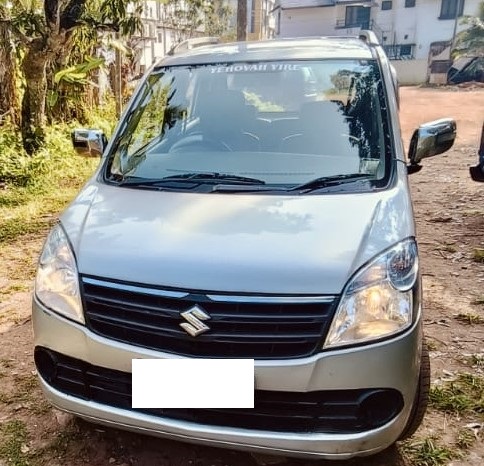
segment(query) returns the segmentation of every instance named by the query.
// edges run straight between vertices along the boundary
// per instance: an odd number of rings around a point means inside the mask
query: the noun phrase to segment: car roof
[[[342,58],[355,59],[370,59],[374,57],[372,47],[357,37],[320,37],[316,38],[297,38],[270,40],[250,42],[238,42],[199,47],[182,54],[166,57],[157,63],[156,67],[202,64],[217,63],[226,63],[250,61],[257,61],[286,60]]]

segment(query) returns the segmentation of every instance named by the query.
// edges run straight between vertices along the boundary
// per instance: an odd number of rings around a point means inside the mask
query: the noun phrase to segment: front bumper
[[[342,390],[366,388],[394,388],[402,394],[405,406],[396,417],[380,428],[357,433],[301,433],[262,431],[200,424],[155,416],[125,409],[121,409],[71,396],[55,389],[41,378],[41,385],[47,397],[56,407],[97,423],[147,434],[215,446],[245,450],[262,453],[292,456],[340,459],[377,453],[396,441],[405,427],[412,405],[418,380],[421,333],[420,317],[414,326],[405,333],[391,340],[357,348],[341,349],[325,352],[308,358],[270,361],[256,361],[256,390],[295,392],[307,392],[325,390]],[[75,324],[47,310],[34,299],[33,308],[33,321],[36,347],[43,347],[94,365],[125,372],[131,372],[131,361],[135,358],[162,358],[170,355],[109,340],[94,334],[81,325]]]

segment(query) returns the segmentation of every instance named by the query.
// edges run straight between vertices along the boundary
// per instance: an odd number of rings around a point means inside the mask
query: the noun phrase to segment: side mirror
[[[417,165],[418,166],[422,159],[440,154],[450,149],[454,143],[456,135],[456,122],[452,119],[440,119],[421,125],[413,134],[410,144],[409,153],[410,167]],[[412,168],[408,171],[412,172]]]
[[[474,181],[484,182],[484,125],[483,123],[481,134],[480,145],[478,153],[478,165],[474,167],[470,167],[470,171],[471,177]]]
[[[78,155],[90,157],[102,156],[104,150],[107,145],[108,141],[102,130],[86,129],[75,129],[71,134],[72,143]]]

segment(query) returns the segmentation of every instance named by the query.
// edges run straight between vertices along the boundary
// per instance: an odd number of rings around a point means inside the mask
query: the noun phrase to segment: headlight
[[[61,226],[57,224],[51,231],[44,246],[38,265],[35,287],[35,293],[38,299],[48,308],[71,319],[84,323],[84,319],[80,296],[77,270],[74,256],[72,252],[66,236]]]
[[[399,332],[410,326],[412,322],[413,296],[413,288],[418,278],[418,258],[416,242],[412,239],[407,239],[379,256],[353,278],[347,286],[344,292],[324,345],[325,348],[344,345],[356,344],[386,337]]]

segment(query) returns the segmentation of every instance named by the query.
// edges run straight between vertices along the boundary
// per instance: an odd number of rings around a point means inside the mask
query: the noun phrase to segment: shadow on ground
[[[248,453],[218,448],[214,448],[188,444],[181,442],[155,438],[98,426],[76,419],[74,423],[75,428],[89,438],[92,445],[96,445],[96,451],[85,451],[89,458],[90,464],[96,464],[96,457],[105,461],[106,457],[111,458],[111,464],[116,464],[124,466],[252,466],[267,465],[290,466],[404,466],[408,465],[396,446],[391,447],[380,454],[364,458],[357,458],[345,461],[306,460],[258,455],[254,457]]]

